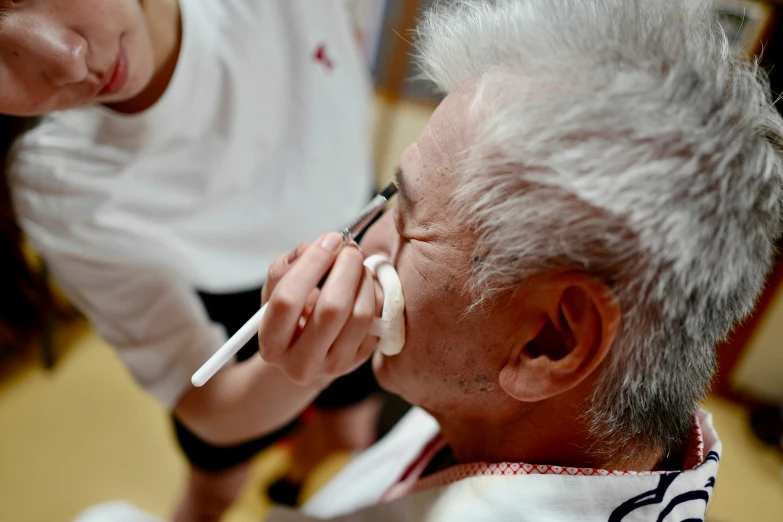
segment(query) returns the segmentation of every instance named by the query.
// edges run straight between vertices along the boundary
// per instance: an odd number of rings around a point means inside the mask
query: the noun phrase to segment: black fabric
[[[337,379],[316,398],[314,402],[314,406],[320,409],[338,409],[348,407],[356,404],[367,398],[372,394],[380,390],[374,375],[370,359],[357,369],[352,372]]]
[[[194,434],[178,420],[176,416],[172,415],[176,437],[181,449],[192,466],[206,472],[217,472],[226,470],[249,460],[255,455],[273,444],[294,429],[298,423],[297,419],[280,430],[259,438],[235,446],[216,446],[204,441]]]
[[[224,327],[229,337],[241,328],[244,324],[261,306],[261,294],[262,286],[251,290],[227,294],[215,294],[200,292],[198,294],[211,320]],[[249,359],[258,352],[258,337],[256,334],[236,355],[236,360],[241,362]]]
[[[396,425],[411,409],[411,405],[399,396],[381,389],[380,394],[383,401],[383,407],[379,418],[377,438],[379,440],[386,436]]]
[[[457,465],[457,463],[449,446],[446,446],[438,452],[427,466],[421,475],[421,478],[425,478],[436,473]]]
[[[298,501],[302,487],[300,484],[296,484],[283,478],[271,484],[267,490],[267,495],[269,499],[276,504],[284,506],[288,506],[294,508],[298,506]]]

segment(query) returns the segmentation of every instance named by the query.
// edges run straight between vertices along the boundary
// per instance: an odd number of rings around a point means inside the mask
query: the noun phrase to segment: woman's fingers
[[[277,278],[267,282],[270,288],[266,312],[259,331],[259,348],[262,356],[269,362],[274,362],[287,350],[296,331],[306,303],[313,290],[335,262],[343,245],[342,237],[336,233],[328,233],[314,243],[303,249],[296,262],[286,267],[277,261],[274,268],[270,267],[270,278]],[[316,303],[315,315],[318,307]]]
[[[353,369],[361,363],[367,357],[361,358],[359,352],[362,344],[367,337],[372,321],[376,314],[375,291],[372,275],[365,269],[363,278],[349,319],[327,353],[322,372],[328,375],[341,375]],[[371,347],[376,344],[377,339],[369,339]]]
[[[339,234],[330,234],[309,245],[301,245],[290,254],[277,258],[269,268],[268,277],[262,296],[268,307],[259,332],[259,348],[263,358],[281,369],[293,380],[302,384],[308,384],[321,377],[336,377],[352,371],[372,354],[379,339],[369,334],[373,319],[381,313],[383,301],[382,290],[364,264],[364,257],[355,244],[344,248]],[[318,290],[317,286],[328,272],[323,287]]]
[[[350,319],[356,302],[357,296],[365,272],[362,253],[356,247],[347,247],[340,252],[321,291],[312,313],[298,339],[292,346],[288,355],[292,364],[288,371],[290,378],[301,383],[309,383],[321,374],[327,354],[340,333]]]
[[[262,304],[268,301],[272,291],[279,281],[309,246],[306,242],[297,246],[294,250],[287,254],[277,257],[271,264],[268,270],[266,280],[262,289]]]
[[[298,326],[290,344],[293,345],[297,341],[305,327],[315,307],[315,305],[320,294],[320,289],[317,288],[312,291],[305,304],[302,315],[299,320]]]

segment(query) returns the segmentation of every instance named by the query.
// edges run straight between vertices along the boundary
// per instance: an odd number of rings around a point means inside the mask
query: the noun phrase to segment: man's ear
[[[614,342],[620,322],[621,311],[617,300],[607,285],[585,274],[572,272],[538,277],[525,283],[514,295],[508,307],[509,320],[513,321],[514,341],[510,347],[508,359],[500,374],[500,384],[506,393],[519,401],[530,402],[545,400],[570,390],[585,380],[604,360]]]

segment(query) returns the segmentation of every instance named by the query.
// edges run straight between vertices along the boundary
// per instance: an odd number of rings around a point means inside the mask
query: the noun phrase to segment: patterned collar
[[[382,502],[393,501],[406,495],[433,488],[448,485],[469,477],[496,475],[543,475],[620,476],[661,475],[670,471],[662,471],[606,470],[602,469],[567,467],[552,465],[537,465],[525,463],[513,463],[509,462],[495,463],[480,462],[454,465],[428,476],[423,476],[424,472],[436,456],[448,446],[445,440],[439,432],[423,449],[419,455],[396,482],[383,495]],[[702,430],[698,419],[694,416],[691,436],[686,450],[683,470],[692,470],[704,463],[704,444]]]

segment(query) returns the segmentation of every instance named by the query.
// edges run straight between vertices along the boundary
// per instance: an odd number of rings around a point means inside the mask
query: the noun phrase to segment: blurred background
[[[69,317],[54,320],[27,355],[0,360],[0,521],[66,521],[90,504],[113,499],[128,499],[151,512],[169,516],[184,485],[186,465],[175,444],[166,411],[137,387],[115,355],[74,311]],[[778,258],[755,312],[719,348],[719,371],[705,407],[712,412],[724,445],[724,457],[707,521],[718,522],[783,521],[783,463],[781,415],[783,395],[783,258]],[[375,83],[376,121],[372,135],[379,186],[389,182],[402,150],[417,137],[440,98],[426,83],[417,79],[411,53],[417,16],[433,0],[352,0],[350,4]],[[715,0],[725,30],[737,51],[758,59],[769,72],[775,94],[783,92],[783,71],[776,65],[783,60],[783,1]],[[270,506],[262,491],[285,470],[289,452],[283,443],[256,458],[253,475],[237,504],[224,518],[232,522],[261,520]],[[303,492],[308,495],[338,470],[349,457],[337,454],[318,469]]]

